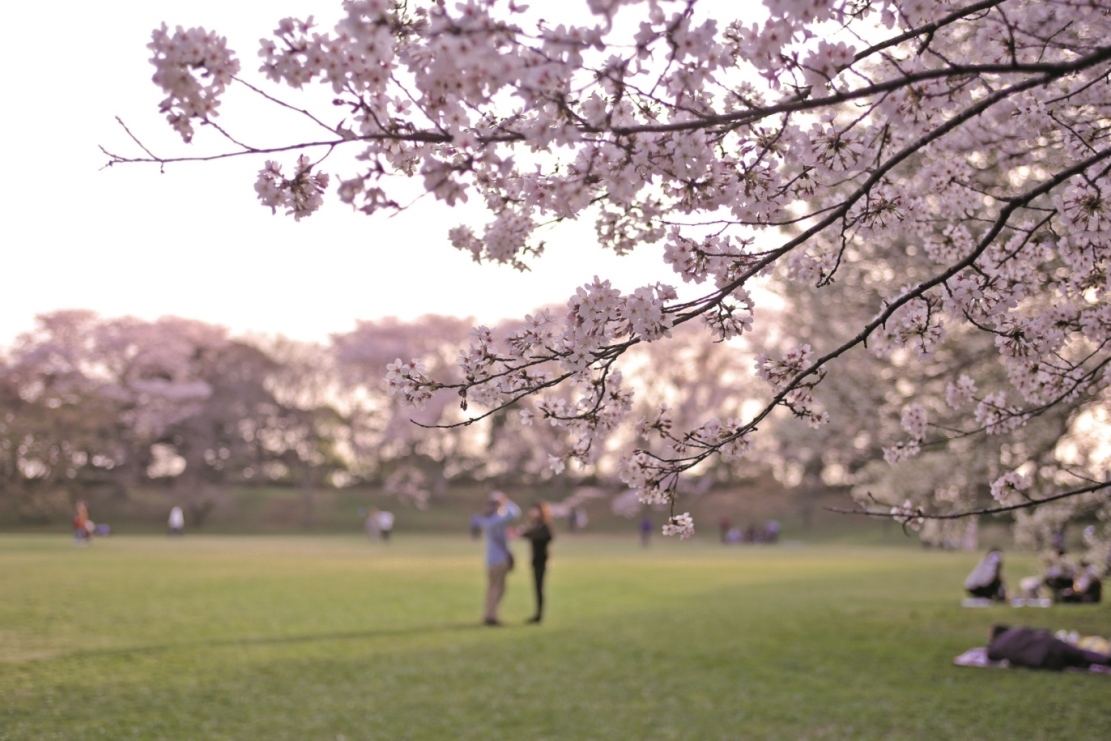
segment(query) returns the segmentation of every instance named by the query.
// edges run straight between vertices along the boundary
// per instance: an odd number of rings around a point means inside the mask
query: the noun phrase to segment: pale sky
[[[165,156],[189,153],[156,110],[162,94],[151,82],[148,43],[151,29],[165,20],[169,25],[202,26],[227,36],[249,79],[256,79],[258,40],[287,15],[327,17],[329,30],[340,6],[339,0],[103,0],[97,3],[63,0],[53,3],[19,2],[5,9],[10,30],[7,57],[16,66],[4,79],[5,114],[0,122],[8,163],[2,185],[4,232],[0,256],[0,348],[33,326],[34,315],[64,308],[91,309],[104,316],[184,316],[226,326],[236,332],[280,333],[299,339],[318,339],[353,328],[356,319],[441,313],[494,321],[501,316],[519,316],[544,303],[560,303],[597,273],[625,291],[659,280],[675,284],[678,279],[661,260],[658,245],[622,259],[596,248],[589,223],[561,229],[548,237],[548,250],[529,273],[477,264],[446,242],[447,229],[463,220],[462,215],[431,201],[395,218],[366,217],[333,200],[319,213],[299,223],[261,207],[252,188],[261,160],[245,159],[230,163],[172,165],[161,176],[154,166],[132,165],[101,170],[107,159],[97,147],[138,154],[114,119],[118,114],[146,144]],[[220,121],[250,141],[282,133],[269,109],[244,105],[235,116],[230,101]],[[202,147],[209,132],[197,136]]]

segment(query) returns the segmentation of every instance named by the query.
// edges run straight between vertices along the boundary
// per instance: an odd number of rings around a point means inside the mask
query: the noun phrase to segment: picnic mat
[[[1015,598],[1005,601],[998,601],[985,598],[964,598],[961,603],[962,607],[987,607],[1008,605],[1012,607],[1049,607],[1053,605],[1052,600],[1047,598]]]

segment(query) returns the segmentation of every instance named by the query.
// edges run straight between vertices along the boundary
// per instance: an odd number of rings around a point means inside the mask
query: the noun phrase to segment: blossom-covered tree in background
[[[645,502],[674,507],[667,531],[687,536],[693,524],[674,508],[679,478],[716,460],[751,456],[757,432],[784,414],[842,441],[849,435],[893,466],[916,466],[924,450],[947,449],[957,462],[913,498],[876,486],[882,511],[914,526],[925,517],[1019,508],[1082,507],[1111,518],[1106,447],[1091,442],[1107,429],[1111,328],[1108,280],[1111,252],[1111,6],[1099,0],[767,0],[760,20],[746,4],[685,0],[598,0],[541,7],[491,0],[428,3],[359,0],[345,3],[335,24],[285,18],[262,44],[257,74],[217,34],[200,29],[157,30],[150,45],[167,120],[185,141],[210,148],[196,155],[112,154],[112,164],[259,157],[256,196],[264,206],[302,219],[320,207],[333,184],[335,198],[366,214],[396,211],[422,190],[449,207],[468,201],[488,211],[486,222],[453,224],[444,236],[476,259],[525,267],[543,249],[542,230],[564,220],[591,220],[599,247],[623,253],[657,242],[682,286],[661,281],[626,294],[590,275],[562,311],[535,313],[507,335],[479,327],[452,370],[425,367],[419,358],[401,357],[389,365],[388,378],[396,397],[418,407],[450,391],[474,420],[530,399],[538,420],[566,431],[568,462],[588,465],[606,442],[634,429],[620,474]],[[759,282],[770,277],[789,307],[802,296],[822,313],[788,313],[759,357],[760,403],[723,416],[717,408],[679,421],[661,404],[642,414],[622,368],[632,347],[667,343],[679,325],[700,324],[707,344],[762,332]],[[221,94],[239,84],[315,128],[316,135],[268,149],[245,145],[252,137],[218,115]],[[882,406],[884,417],[861,438],[845,420],[855,377]],[[323,90],[332,104],[314,109],[293,93],[264,87]],[[984,443],[998,452],[983,466],[968,451]],[[809,320],[836,322],[837,332],[817,333]]]
[[[872,507],[878,502],[898,502],[904,509],[920,506],[943,518],[922,521],[922,539],[937,546],[959,543],[970,522],[958,515],[972,509],[997,507],[990,485],[1018,461],[1027,461],[1031,493],[1053,491],[1066,470],[1097,478],[1108,460],[1092,446],[1081,458],[1068,450],[1078,438],[1097,442],[1086,430],[1098,408],[1098,399],[1083,395],[1054,405],[1007,435],[958,435],[942,433],[960,429],[969,413],[968,407],[951,406],[950,369],[959,368],[963,376],[998,385],[1006,383],[992,337],[971,327],[952,326],[927,359],[914,352],[874,353],[861,347],[846,356],[854,371],[850,374],[831,374],[815,391],[815,397],[838,423],[812,429],[780,424],[770,430],[778,445],[780,481],[798,486],[804,498],[818,499],[830,486],[851,487],[861,505]],[[767,348],[796,343],[800,335],[817,349],[840,345],[860,322],[866,321],[877,298],[877,283],[861,275],[859,280],[839,281],[824,291],[792,296],[781,320],[769,322],[770,330],[758,343]],[[1031,545],[1046,544],[1065,520],[1096,514],[1097,492],[1068,498],[1068,516],[1062,520],[1062,505],[1040,507],[1037,519],[1016,511],[1020,525],[1015,536]],[[904,445],[892,445],[925,417],[933,429],[918,442],[918,450],[894,466],[887,460],[907,454]],[[867,266],[870,273],[881,276],[890,267],[877,257]],[[925,256],[904,254],[900,260],[909,265]],[[782,333],[784,327],[800,328]]]
[[[483,441],[453,425],[461,421],[455,401],[458,397],[446,391],[432,392],[421,410],[412,410],[387,392],[382,377],[383,369],[399,355],[422,357],[429,367],[444,375],[452,373],[457,346],[467,337],[470,326],[467,320],[440,316],[427,316],[412,322],[403,322],[393,318],[376,321],[359,321],[354,330],[333,336],[333,343],[339,371],[352,404],[351,417],[355,450],[364,476],[376,468],[388,492],[424,506],[431,499],[442,498],[448,479],[475,473],[482,465]]]
[[[23,337],[9,357],[0,362],[0,480],[15,512],[25,519],[42,520],[59,511],[69,513],[73,508],[65,493],[68,484],[96,486],[120,474],[116,464],[120,448],[127,444],[115,434],[120,404],[115,400],[98,393],[102,383],[91,377],[89,351],[95,318],[91,312],[71,311],[39,319],[41,343]]]
[[[347,397],[336,364],[335,354],[321,344],[295,341],[280,336],[254,338],[253,344],[273,364],[264,386],[277,406],[269,424],[252,432],[268,450],[269,465],[280,475],[299,479],[303,506],[303,526],[311,527],[315,518],[315,496],[318,486],[335,484],[337,475],[342,482],[352,466],[350,416],[348,412]]]
[[[434,506],[444,499],[449,485],[482,482],[498,487],[542,487],[554,503],[609,495],[621,488],[618,476],[623,451],[635,442],[632,429],[595,451],[591,468],[552,470],[575,442],[564,428],[537,420],[535,406],[499,411],[487,425],[468,425],[453,392],[443,390],[416,413],[393,396],[379,371],[397,355],[421,355],[435,371],[451,372],[455,354],[470,332],[470,320],[434,315],[403,322],[394,318],[363,321],[321,343],[300,342],[279,336],[232,336],[225,328],[172,316],[150,321],[130,317],[107,318],[72,309],[39,316],[36,328],[20,336],[11,348],[0,348],[0,516],[33,523],[67,518],[75,499],[108,497],[154,508],[160,518],[171,501],[187,508],[194,527],[240,492],[254,486],[297,488],[303,505],[294,514],[304,528],[314,526],[317,490],[356,485],[377,489],[417,507]],[[740,347],[705,343],[693,327],[679,326],[671,343],[638,347],[630,354],[630,384],[675,402],[676,419],[685,420],[709,403],[736,409],[752,383],[751,359]],[[706,468],[697,486],[730,485],[767,465],[755,457],[740,465]]]
[[[264,384],[276,365],[255,348],[229,338],[224,329],[196,321],[171,318],[150,322],[129,318],[104,320],[87,311],[63,311],[38,317],[36,329],[19,337],[0,368],[0,388],[6,389],[0,408],[0,449],[4,462],[0,486],[13,493],[15,514],[25,519],[46,518],[71,509],[68,499],[83,498],[89,491],[104,490],[121,497],[147,483],[164,482],[171,486],[174,499],[188,510],[192,522],[201,525],[227,485],[247,480],[282,452],[265,448],[263,430],[281,425],[279,409]]]

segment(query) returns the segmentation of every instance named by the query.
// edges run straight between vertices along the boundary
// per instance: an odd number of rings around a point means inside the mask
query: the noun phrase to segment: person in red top
[[[73,533],[75,544],[84,545],[91,543],[92,535],[92,527],[89,519],[86,501],[80,500],[76,504],[76,512],[73,521]]]

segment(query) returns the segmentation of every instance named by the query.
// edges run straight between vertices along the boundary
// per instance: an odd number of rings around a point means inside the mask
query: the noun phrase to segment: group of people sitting
[[[1082,560],[1075,567],[1066,559],[1064,549],[1057,547],[1049,555],[1044,574],[1021,579],[1019,592],[1008,596],[1003,577],[1003,554],[998,548],[990,549],[968,576],[963,587],[972,599],[1003,603],[1011,596],[1011,604],[1020,605],[1066,603],[1100,603],[1102,592],[1100,574],[1092,565]],[[1099,646],[1093,646],[1044,629],[993,625],[985,654],[979,655],[1000,665],[1059,671],[1068,669],[1090,671],[1111,672],[1111,656],[1107,654],[1108,643],[1102,639]],[[974,649],[958,658],[957,663],[966,663],[962,659],[984,649]],[[984,666],[976,660],[969,665]]]
[[[1054,603],[1100,603],[1102,596],[1102,582],[1100,572],[1091,564],[1083,559],[1075,566],[1066,558],[1064,550],[1057,548],[1052,552],[1043,575],[1024,578],[1019,583],[1019,598],[1024,600],[1047,599]],[[992,548],[976,566],[965,581],[965,591],[973,598],[1003,602],[1009,597],[1004,584],[1002,553],[998,548]]]
[[[774,543],[778,542],[781,527],[778,521],[772,520],[760,526],[753,524],[744,529],[731,525],[730,520],[723,516],[719,521],[720,542],[727,544],[762,543]]]
[[[1051,557],[1041,584],[1025,580],[1019,583],[1021,588],[1025,581],[1028,589],[1035,590],[1048,590],[1054,602],[1065,603],[1100,603],[1102,595],[1102,584],[1099,572],[1087,560],[1081,560],[1075,566],[1066,558],[1064,549],[1056,549]]]

